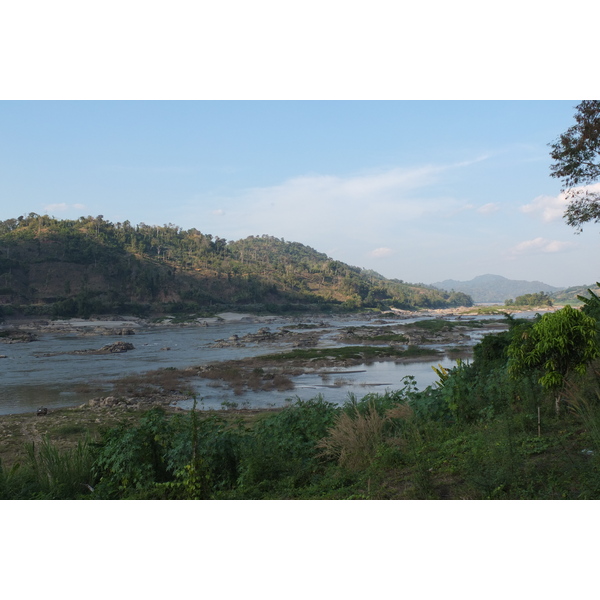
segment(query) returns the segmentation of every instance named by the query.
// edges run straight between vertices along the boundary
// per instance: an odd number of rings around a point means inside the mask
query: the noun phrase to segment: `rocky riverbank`
[[[87,335],[133,335],[141,329],[157,327],[185,327],[189,326],[210,327],[226,322],[255,323],[271,324],[285,320],[293,323],[326,321],[331,315],[304,315],[300,317],[262,316],[242,313],[224,312],[213,317],[182,319],[171,316],[144,318],[117,315],[107,316],[93,316],[88,319],[75,318],[69,319],[56,319],[33,317],[19,317],[7,316],[4,323],[0,325],[0,341],[6,338],[21,341],[35,341],[37,333],[53,333]],[[408,311],[397,309],[379,313],[355,313],[342,316],[336,315],[336,319],[385,321],[390,319],[394,321],[418,317],[447,317],[477,314],[477,309],[472,307],[462,307],[451,309],[437,309],[418,311]],[[8,330],[12,336],[7,335]]]

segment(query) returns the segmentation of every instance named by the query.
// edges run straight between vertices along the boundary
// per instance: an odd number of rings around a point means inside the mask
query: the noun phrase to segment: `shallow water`
[[[274,318],[267,322],[228,321],[201,328],[195,325],[138,328],[133,336],[50,333],[39,333],[39,340],[32,343],[0,344],[0,353],[8,357],[0,360],[0,414],[32,412],[42,405],[51,408],[80,405],[91,398],[110,394],[112,380],[126,376],[166,367],[184,368],[213,362],[238,359],[291,349],[291,343],[252,345],[242,348],[210,348],[217,339],[226,339],[235,334],[241,337],[267,326],[272,332],[301,320]],[[304,375],[294,379],[295,390],[283,392],[249,392],[238,397],[229,389],[212,387],[207,380],[201,380],[195,390],[206,408],[222,408],[223,402],[234,402],[241,406],[256,407],[281,406],[288,399],[298,397],[308,400],[321,392],[329,401],[344,402],[350,392],[359,395],[401,387],[403,376],[414,375],[420,389],[429,385],[438,378],[430,366],[440,363],[447,368],[453,366],[454,361],[441,357],[427,362],[399,364],[389,361],[354,367],[326,377],[318,375]],[[131,342],[136,349],[125,353],[107,355],[72,355],[40,356],[47,353],[99,348],[118,341]],[[373,321],[345,318],[325,319],[332,328],[330,335],[323,336],[319,346],[340,346],[332,338],[336,333],[333,328],[377,324]],[[385,321],[391,324],[407,324],[424,318],[420,316],[410,319]],[[484,331],[474,331],[469,334],[479,338]]]
[[[349,394],[354,394],[359,398],[370,393],[382,393],[388,390],[395,390],[404,387],[403,378],[409,375],[414,376],[419,390],[431,385],[439,378],[431,367],[440,364],[447,368],[455,367],[456,362],[446,357],[440,357],[433,361],[397,364],[393,361],[377,362],[359,365],[346,369],[340,369],[325,376],[313,373],[305,374],[292,378],[296,388],[289,391],[250,391],[237,396],[228,388],[214,388],[202,379],[195,387],[199,408],[211,409],[234,408],[265,408],[285,406],[289,401],[298,398],[306,401],[320,394],[328,401],[341,404],[348,399]],[[178,404],[181,408],[192,409],[193,400],[187,400]]]

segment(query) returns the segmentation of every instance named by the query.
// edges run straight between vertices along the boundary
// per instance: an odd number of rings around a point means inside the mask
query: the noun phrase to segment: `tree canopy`
[[[596,323],[595,319],[568,305],[559,311],[545,314],[530,327],[525,326],[517,330],[507,351],[510,358],[509,369],[513,375],[518,375],[530,370],[541,370],[542,374],[538,382],[547,390],[558,391],[563,387],[568,376],[572,373],[585,374],[588,363],[600,356],[600,351],[596,335]]]
[[[58,316],[85,316],[90,314],[117,313],[134,310],[148,312],[210,312],[217,306],[221,308],[260,305],[266,310],[303,308],[322,309],[397,308],[404,309],[453,307],[472,304],[472,299],[465,294],[449,292],[387,279],[380,274],[343,263],[300,243],[285,241],[269,235],[253,236],[237,241],[230,241],[192,229],[186,231],[174,224],[154,225],[109,222],[101,215],[68,220],[33,213],[0,222],[0,304],[33,307],[37,314],[54,314]]]
[[[600,222],[600,193],[585,187],[600,180],[600,100],[588,100],[582,102],[576,107],[575,124],[564,133],[551,145],[551,156],[555,162],[551,166],[551,176],[562,179],[563,189],[569,203],[564,215],[568,225],[574,227],[580,232],[584,223],[590,222]]]

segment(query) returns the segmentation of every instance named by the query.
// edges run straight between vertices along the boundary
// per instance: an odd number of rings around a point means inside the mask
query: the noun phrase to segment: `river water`
[[[267,327],[272,331],[301,321],[276,317],[256,319],[244,315],[229,316],[228,320],[211,322],[208,326],[142,326],[133,322],[124,323],[136,331],[133,336],[104,335],[52,332],[40,333],[37,341],[26,343],[0,344],[0,354],[7,356],[0,360],[0,414],[31,412],[42,406],[53,408],[79,405],[94,397],[111,394],[111,380],[165,367],[185,368],[220,361],[238,359],[292,349],[290,344],[249,345],[242,347],[211,348],[216,340],[256,333],[260,328]],[[412,374],[421,390],[438,379],[431,365],[454,366],[455,362],[444,355],[428,361],[398,364],[392,361],[373,363],[340,370],[328,375],[307,374],[294,378],[295,389],[283,392],[250,392],[237,396],[229,389],[215,387],[205,380],[199,380],[195,391],[204,408],[222,408],[224,404],[252,408],[280,406],[294,398],[310,399],[321,393],[327,401],[344,402],[351,392],[359,397],[371,392],[380,392],[401,387],[403,377]],[[50,353],[99,348],[117,340],[134,343],[135,350],[119,354],[99,355],[69,355],[41,356]],[[340,346],[332,338],[335,328],[375,324],[368,320],[325,317],[331,334],[322,336],[319,346]],[[117,322],[80,322],[82,331],[94,325],[124,326]],[[464,345],[473,345],[485,332],[477,329]],[[410,323],[424,318],[420,316],[388,323]],[[191,402],[180,404],[184,408],[191,408]]]

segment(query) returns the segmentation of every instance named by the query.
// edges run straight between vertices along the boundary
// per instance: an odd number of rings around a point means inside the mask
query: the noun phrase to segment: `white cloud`
[[[544,222],[551,222],[561,219],[567,206],[567,201],[562,193],[555,197],[543,195],[537,197],[529,204],[521,206],[519,210],[524,213],[538,217]]]
[[[499,210],[499,206],[495,203],[488,203],[476,209],[478,213],[486,215],[487,214],[491,214],[498,211]]]
[[[537,197],[530,203],[520,207],[521,212],[532,215],[539,218],[546,223],[558,220],[562,218],[567,207],[568,201],[564,193],[562,192],[555,196],[542,195]],[[587,186],[583,186],[574,189],[587,190],[593,192],[600,193],[600,183]]]
[[[211,212],[211,214],[217,216],[221,216],[225,214],[225,211],[221,209],[216,209]]]
[[[542,253],[554,253],[559,252],[574,245],[574,242],[565,242],[554,240],[550,240],[540,237],[531,240],[525,241],[518,244],[511,249],[510,252],[513,256]]]
[[[393,253],[392,248],[382,247],[380,248],[375,249],[368,253],[368,256],[374,258],[381,258],[389,256]]]

